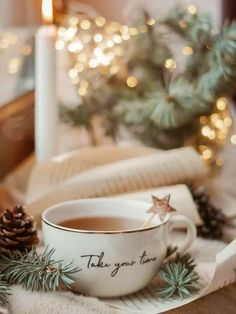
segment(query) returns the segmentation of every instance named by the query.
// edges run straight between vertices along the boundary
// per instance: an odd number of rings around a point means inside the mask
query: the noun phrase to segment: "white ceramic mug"
[[[166,254],[169,234],[173,228],[180,227],[186,227],[187,233],[181,249],[183,251],[188,249],[196,237],[196,230],[194,225],[189,219],[182,215],[166,215],[165,220],[161,222],[158,217],[154,217],[154,225],[143,229],[122,230],[114,231],[91,231],[72,229],[59,226],[58,223],[70,219],[82,217],[102,217],[100,216],[131,218],[140,220],[140,228],[149,215],[146,211],[151,204],[139,201],[115,199],[110,198],[104,199],[90,199],[76,200],[55,205],[45,210],[42,217],[43,221],[43,229],[45,244],[52,248],[56,249],[54,257],[68,262],[73,261],[81,270],[78,274],[78,280],[73,284],[72,289],[85,294],[102,297],[113,297],[132,293],[146,286],[156,274],[158,269],[161,265]]]

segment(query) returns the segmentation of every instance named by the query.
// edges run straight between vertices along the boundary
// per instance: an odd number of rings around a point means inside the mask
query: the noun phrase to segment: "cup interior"
[[[153,214],[147,213],[147,209],[151,207],[150,203],[139,201],[117,199],[107,198],[97,198],[95,199],[87,199],[75,200],[58,204],[51,207],[45,210],[42,216],[43,221],[48,224],[54,226],[58,227],[62,229],[72,230],[72,228],[67,228],[59,225],[61,222],[69,219],[73,219],[85,217],[100,217],[105,216],[107,217],[132,218],[140,221],[140,229],[142,224]],[[151,224],[143,229],[149,229],[155,227],[164,223],[168,218],[168,217],[162,222],[157,215],[153,219]],[[123,230],[110,231],[107,233],[114,233],[122,231],[137,230],[135,229],[121,229]],[[81,232],[89,232],[87,230],[73,229],[74,231]],[[94,233],[98,233],[101,231],[94,231]],[[88,230],[91,232],[94,230]],[[102,229],[101,232],[105,232]]]

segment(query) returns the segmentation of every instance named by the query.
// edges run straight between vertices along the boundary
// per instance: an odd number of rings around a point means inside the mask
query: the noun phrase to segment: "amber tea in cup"
[[[128,230],[140,228],[143,223],[143,221],[138,219],[125,217],[119,217],[113,216],[115,217],[107,216],[103,216],[99,217],[81,217],[70,219],[68,219],[58,223],[61,226],[67,228],[80,230],[101,231],[109,231]]]

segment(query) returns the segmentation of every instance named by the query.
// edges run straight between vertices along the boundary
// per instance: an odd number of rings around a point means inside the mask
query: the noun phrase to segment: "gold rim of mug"
[[[165,220],[160,223],[162,224],[155,225],[151,227],[142,228],[138,229],[123,230],[115,231],[100,231],[86,230],[69,228],[63,227],[59,225],[52,223],[47,220],[43,218],[42,219],[43,223],[44,223],[54,228],[69,232],[79,233],[88,234],[110,234],[108,235],[114,234],[133,233],[142,232],[152,230],[162,226],[166,224],[169,219],[170,215],[168,214],[167,213]]]

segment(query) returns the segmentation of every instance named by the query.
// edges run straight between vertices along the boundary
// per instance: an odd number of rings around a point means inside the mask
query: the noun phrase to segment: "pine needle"
[[[9,286],[7,282],[1,279],[0,282],[0,305],[2,305],[3,306],[8,304],[7,299],[8,295],[10,295],[10,290]]]
[[[163,282],[163,286],[157,290],[158,294],[166,299],[176,296],[180,297],[182,299],[191,295],[191,293],[198,290],[197,284],[199,279],[199,274],[195,271],[196,265],[193,257],[189,253],[181,254],[177,252],[175,256],[170,259],[171,255],[176,252],[177,248],[175,247],[169,247],[166,256],[166,260],[160,270],[158,274],[160,278]]]
[[[199,277],[196,271],[190,270],[183,263],[179,262],[169,262],[164,264],[159,272],[159,276],[166,284],[158,290],[158,294],[162,296],[166,299],[176,295],[180,297],[181,299],[189,296],[193,291],[197,291],[196,283],[199,281]]]
[[[18,251],[14,251],[0,258],[0,272],[5,281],[10,284],[21,284],[26,290],[37,291],[52,291],[64,288],[69,288],[75,279],[75,275],[79,270],[70,263],[65,265],[60,261],[55,260],[53,257],[55,250],[46,248],[44,252],[40,255],[39,255],[34,247],[31,251],[23,253]]]

